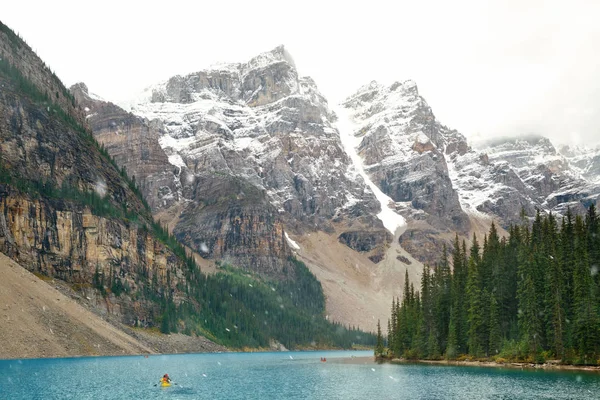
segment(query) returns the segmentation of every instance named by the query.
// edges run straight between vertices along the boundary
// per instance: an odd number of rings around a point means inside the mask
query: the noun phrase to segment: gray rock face
[[[467,151],[466,141],[462,135],[448,129],[437,122],[430,108],[418,92],[416,85],[411,80],[403,83],[396,83],[389,87],[382,86],[374,82],[362,88],[344,102],[344,106],[351,111],[351,115],[356,125],[354,135],[361,138],[359,152],[364,159],[365,169],[379,187],[395,201],[409,203],[412,208],[423,211],[428,224],[440,230],[455,230],[466,234],[469,228],[468,217],[461,208],[458,196],[450,178],[444,153],[447,146],[460,153]]]
[[[128,174],[135,178],[150,206],[155,211],[170,207],[181,198],[181,184],[179,178],[180,171],[170,163],[164,151],[159,145],[158,140],[161,135],[162,128],[160,124],[152,124],[126,111],[112,103],[104,101],[96,96],[89,93],[87,86],[80,82],[69,89],[79,104],[87,114],[86,119],[96,138],[106,149],[116,162],[119,167],[125,168]]]
[[[494,196],[498,199],[492,207],[486,207],[485,203],[481,206],[481,211],[490,212],[500,216],[506,224],[519,222],[520,212],[514,209],[519,206],[525,209],[527,215],[532,216],[536,209],[551,211],[561,214],[570,206],[576,213],[582,211],[590,204],[596,202],[599,192],[596,186],[568,161],[570,160],[559,152],[548,139],[540,136],[527,136],[516,139],[499,139],[488,143],[483,147],[491,165],[498,165],[491,175],[502,185]],[[497,171],[502,164],[501,173]],[[504,177],[504,181],[499,180]]]
[[[390,233],[386,231],[348,231],[341,234],[339,237],[340,242],[357,251],[362,252],[368,252],[392,240],[392,238]]]
[[[282,46],[258,56],[246,63],[220,66],[218,70],[204,71],[181,77],[176,77],[147,91],[145,100],[132,105],[132,112],[164,126],[164,132],[159,141],[173,164],[197,177],[221,174],[238,177],[266,192],[270,204],[276,208],[288,225],[301,231],[307,229],[331,229],[331,219],[344,219],[359,214],[369,218],[378,205],[371,193],[364,194],[366,184],[356,177],[350,161],[340,145],[339,136],[332,123],[333,118],[326,101],[310,78],[299,78],[291,59]],[[189,194],[186,200],[196,201],[193,191],[187,190],[184,182],[183,195]]]
[[[214,69],[175,77],[148,89],[139,100],[130,105],[133,115],[96,101],[86,105],[89,119],[97,137],[127,170],[143,180],[145,191],[156,214],[165,209],[178,209],[178,219],[172,230],[178,238],[207,258],[226,259],[240,267],[278,278],[285,277],[290,249],[283,233],[283,225],[297,233],[315,230],[334,231],[334,224],[365,224],[383,232],[382,223],[375,217],[379,204],[354,169],[340,142],[334,123],[335,117],[312,79],[298,76],[291,57],[282,46],[244,63],[223,65]],[[142,146],[142,138],[148,138],[155,145]],[[125,133],[123,126],[134,126]],[[131,136],[135,140],[117,141]]]

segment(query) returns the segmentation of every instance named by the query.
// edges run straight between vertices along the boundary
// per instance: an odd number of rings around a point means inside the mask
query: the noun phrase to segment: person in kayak
[[[171,380],[168,374],[163,374],[165,375],[161,378],[160,382],[161,384],[166,383],[170,384],[171,382]]]

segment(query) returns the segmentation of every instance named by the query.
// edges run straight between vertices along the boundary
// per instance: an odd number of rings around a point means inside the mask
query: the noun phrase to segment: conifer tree
[[[488,354],[491,356],[497,355],[501,351],[502,343],[502,336],[500,322],[500,316],[498,304],[494,295],[490,293],[489,298],[490,303],[489,310],[489,342],[488,347],[489,349]]]
[[[564,287],[563,283],[564,279],[562,268],[558,254],[558,240],[557,225],[554,217],[551,212],[548,217],[544,222],[546,234],[545,247],[544,251],[548,259],[548,264],[546,274],[546,286],[545,290],[546,296],[545,306],[547,320],[546,335],[548,339],[548,345],[552,350],[555,356],[564,359],[565,355],[565,346],[564,342],[565,330]]]
[[[561,266],[563,281],[563,301],[565,313],[565,320],[566,324],[564,344],[567,349],[574,348],[572,335],[573,331],[573,277],[575,257],[575,240],[573,220],[573,216],[570,207],[562,220],[560,232],[560,244],[559,261]]]
[[[481,285],[478,267],[475,257],[471,257],[469,260],[469,265],[466,291],[468,307],[468,321],[469,325],[468,338],[468,353],[476,356],[482,356],[484,351],[483,346],[482,333],[483,329],[481,291]]]
[[[377,331],[376,344],[374,352],[376,357],[382,356],[384,353],[384,351],[383,338],[381,330],[380,320],[378,320],[377,327]]]
[[[575,222],[575,260],[573,281],[574,316],[573,337],[575,347],[579,355],[579,362],[586,364],[591,363],[596,363],[598,354],[598,348],[600,336],[599,327],[599,321],[595,296],[595,292],[589,264],[587,246],[583,222],[581,217],[577,216]]]
[[[434,282],[435,290],[434,310],[435,314],[434,335],[436,339],[436,348],[438,354],[447,347],[448,332],[450,319],[452,300],[452,277],[448,260],[446,247],[444,244],[442,254],[442,258],[436,269]]]
[[[539,311],[535,283],[535,278],[533,275],[533,261],[529,249],[523,249],[523,258],[519,267],[519,283],[518,288],[519,310],[519,327],[521,338],[526,344],[529,354],[537,355],[540,350],[540,340],[541,322],[539,316]]]

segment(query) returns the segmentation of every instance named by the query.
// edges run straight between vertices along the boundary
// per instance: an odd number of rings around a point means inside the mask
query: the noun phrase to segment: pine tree
[[[480,276],[477,263],[475,258],[472,256],[469,260],[469,264],[467,286],[468,320],[469,325],[468,336],[468,350],[469,354],[479,357],[483,355],[484,350],[483,346],[484,346],[481,335],[483,328],[483,323],[481,311],[482,309]]]
[[[569,207],[565,216],[563,217],[560,232],[560,249],[559,256],[560,268],[562,271],[563,295],[563,300],[565,315],[565,321],[566,325],[564,342],[565,348],[570,350],[574,347],[573,338],[574,305],[573,304],[573,277],[575,257],[575,240],[573,220],[573,215]]]
[[[394,297],[392,300],[391,312],[390,327],[388,331],[388,345],[390,353],[394,356],[398,356],[396,345],[397,341],[396,342],[396,337],[398,333],[398,318],[396,300]]]
[[[523,249],[524,255],[519,268],[519,283],[518,288],[519,310],[519,329],[522,340],[526,343],[529,355],[536,357],[540,350],[540,340],[541,322],[539,316],[538,300],[536,292],[535,281],[533,274],[533,261],[529,249]]]
[[[377,331],[376,344],[374,352],[374,354],[377,358],[384,355],[384,351],[383,340],[381,329],[380,320],[378,320],[377,327]]]
[[[435,288],[434,313],[434,335],[437,341],[436,345],[437,353],[436,357],[438,357],[442,350],[445,350],[447,346],[448,334],[451,313],[452,297],[452,277],[449,262],[447,256],[447,250],[445,244],[443,247],[442,258],[436,269],[434,282]]]
[[[551,348],[554,354],[561,359],[565,359],[565,345],[564,341],[565,331],[564,288],[564,278],[562,269],[557,250],[558,235],[556,221],[551,212],[548,217],[544,222],[545,232],[545,248],[544,253],[548,258],[548,262],[546,274],[546,286],[545,290],[546,296],[545,305],[547,320],[546,335],[548,339],[548,347]]]
[[[599,327],[599,321],[592,277],[590,271],[587,249],[587,240],[584,229],[582,218],[577,216],[575,222],[575,266],[573,279],[574,283],[573,300],[574,298],[574,319],[573,336],[575,347],[579,355],[579,362],[586,364],[595,364],[598,356],[598,348],[600,336]]]
[[[429,351],[430,349],[429,342],[431,330],[431,326],[433,315],[431,302],[430,277],[429,268],[424,264],[423,269],[421,283],[421,311],[419,317],[419,326],[418,343],[417,347],[420,358],[429,358]]]
[[[502,341],[502,336],[500,322],[500,316],[498,304],[494,295],[490,293],[489,298],[490,303],[489,310],[489,343],[488,347],[489,349],[488,354],[492,356],[497,354],[501,351]]]

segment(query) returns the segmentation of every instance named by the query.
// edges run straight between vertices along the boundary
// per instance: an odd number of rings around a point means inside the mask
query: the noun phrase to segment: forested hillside
[[[402,299],[394,299],[388,329],[388,350],[384,350],[381,338],[376,352],[389,357],[403,357],[409,359],[428,359],[487,358],[534,362],[542,362],[547,359],[559,359],[565,363],[593,365],[598,363],[600,347],[600,280],[598,274],[600,262],[600,227],[596,208],[592,205],[585,216],[573,215],[570,210],[559,220],[554,214],[542,215],[538,212],[532,223],[525,222],[509,229],[509,238],[500,238],[493,224],[481,246],[475,236],[470,248],[456,238],[450,262],[446,253],[434,268],[424,267],[420,289],[416,289],[407,279]]]

